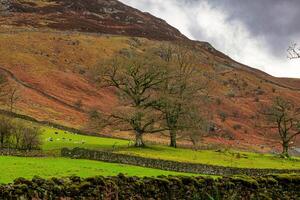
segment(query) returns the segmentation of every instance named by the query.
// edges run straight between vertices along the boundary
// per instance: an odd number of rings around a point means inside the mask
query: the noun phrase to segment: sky
[[[294,60],[287,59],[287,48],[294,43],[300,43],[300,0],[120,0],[121,2],[163,19],[178,29],[185,35],[191,39],[210,42],[216,48],[237,61],[250,66],[264,71],[272,75],[280,77],[289,77],[300,78],[300,59]]]

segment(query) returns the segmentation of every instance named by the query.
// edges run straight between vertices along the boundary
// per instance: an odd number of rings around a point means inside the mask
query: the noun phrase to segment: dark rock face
[[[10,6],[10,1],[8,0],[3,0],[1,1],[0,2],[0,12],[3,13],[7,13],[7,12],[10,8],[11,4]]]
[[[9,11],[11,15],[1,17],[6,19],[0,21],[0,24],[20,26],[28,26],[36,28],[50,28],[67,31],[76,31],[123,35],[130,36],[147,37],[145,38],[160,40],[186,40],[188,39],[176,29],[169,25],[164,21],[151,15],[148,13],[144,13],[131,7],[127,6],[116,0],[61,0],[35,1],[3,0],[0,7],[0,12]]]

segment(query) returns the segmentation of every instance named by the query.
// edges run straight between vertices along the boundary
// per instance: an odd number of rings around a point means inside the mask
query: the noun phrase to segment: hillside
[[[0,32],[0,70],[8,79],[10,84],[18,87],[20,98],[17,103],[15,111],[42,120],[50,121],[78,128],[84,128],[88,120],[88,113],[95,108],[107,112],[118,103],[116,96],[112,90],[99,88],[88,80],[88,70],[102,60],[118,54],[125,49],[129,49],[138,41],[135,50],[140,52],[157,47],[164,43],[183,41],[197,49],[197,55],[201,60],[200,67],[213,76],[210,93],[212,101],[211,109],[216,127],[204,141],[207,146],[220,145],[258,151],[271,152],[280,148],[275,138],[276,134],[256,126],[258,119],[256,114],[261,102],[268,103],[275,96],[285,96],[297,103],[300,102],[300,81],[296,79],[282,79],[273,77],[258,70],[248,67],[236,62],[204,42],[190,41],[177,30],[162,20],[127,6],[115,0],[73,0],[6,0],[1,3]],[[148,135],[146,140],[155,141],[158,136],[162,143],[168,142],[167,138],[162,135]],[[114,136],[129,138],[131,133],[115,133]],[[190,141],[182,139],[180,145],[191,145]],[[80,100],[83,105],[79,107],[75,105]],[[221,115],[226,117],[226,121],[221,119]],[[3,110],[8,106],[2,105]]]
[[[160,40],[186,40],[187,38],[174,28],[170,26],[164,21],[153,16],[148,13],[143,13],[135,9],[125,5],[116,0],[40,0],[6,0],[2,2],[2,13],[0,25],[37,28],[48,28],[66,31],[78,31],[91,33],[113,34],[133,36],[144,37]]]

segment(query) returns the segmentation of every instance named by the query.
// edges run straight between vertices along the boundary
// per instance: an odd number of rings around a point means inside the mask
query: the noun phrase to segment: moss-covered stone
[[[286,200],[295,199],[300,199],[300,184],[298,183],[300,175],[271,175],[259,177],[237,176],[214,179],[202,177],[166,176],[137,178],[139,177],[128,177],[122,174],[116,177],[97,177],[82,179],[79,177],[73,177],[61,179],[54,178],[47,180],[35,176],[32,181],[21,178],[17,179],[14,183],[6,185],[0,185],[0,200],[24,198],[27,199],[118,199],[122,200],[133,199],[168,199],[172,200],[207,199],[263,199],[282,199]]]

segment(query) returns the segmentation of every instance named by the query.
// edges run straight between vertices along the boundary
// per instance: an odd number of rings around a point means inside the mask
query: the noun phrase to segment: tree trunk
[[[135,147],[144,147],[145,145],[143,141],[143,133],[138,132],[134,133],[136,134],[135,143]]]
[[[176,142],[177,138],[177,136],[176,131],[172,130],[170,132],[170,147],[172,147],[176,148],[177,146]]]
[[[282,145],[283,151],[282,152],[282,156],[285,157],[289,157],[289,153],[288,152],[289,148],[289,144],[288,143],[290,142],[283,142]]]
[[[1,134],[0,139],[0,148],[3,149],[4,145],[4,138],[3,134]]]

